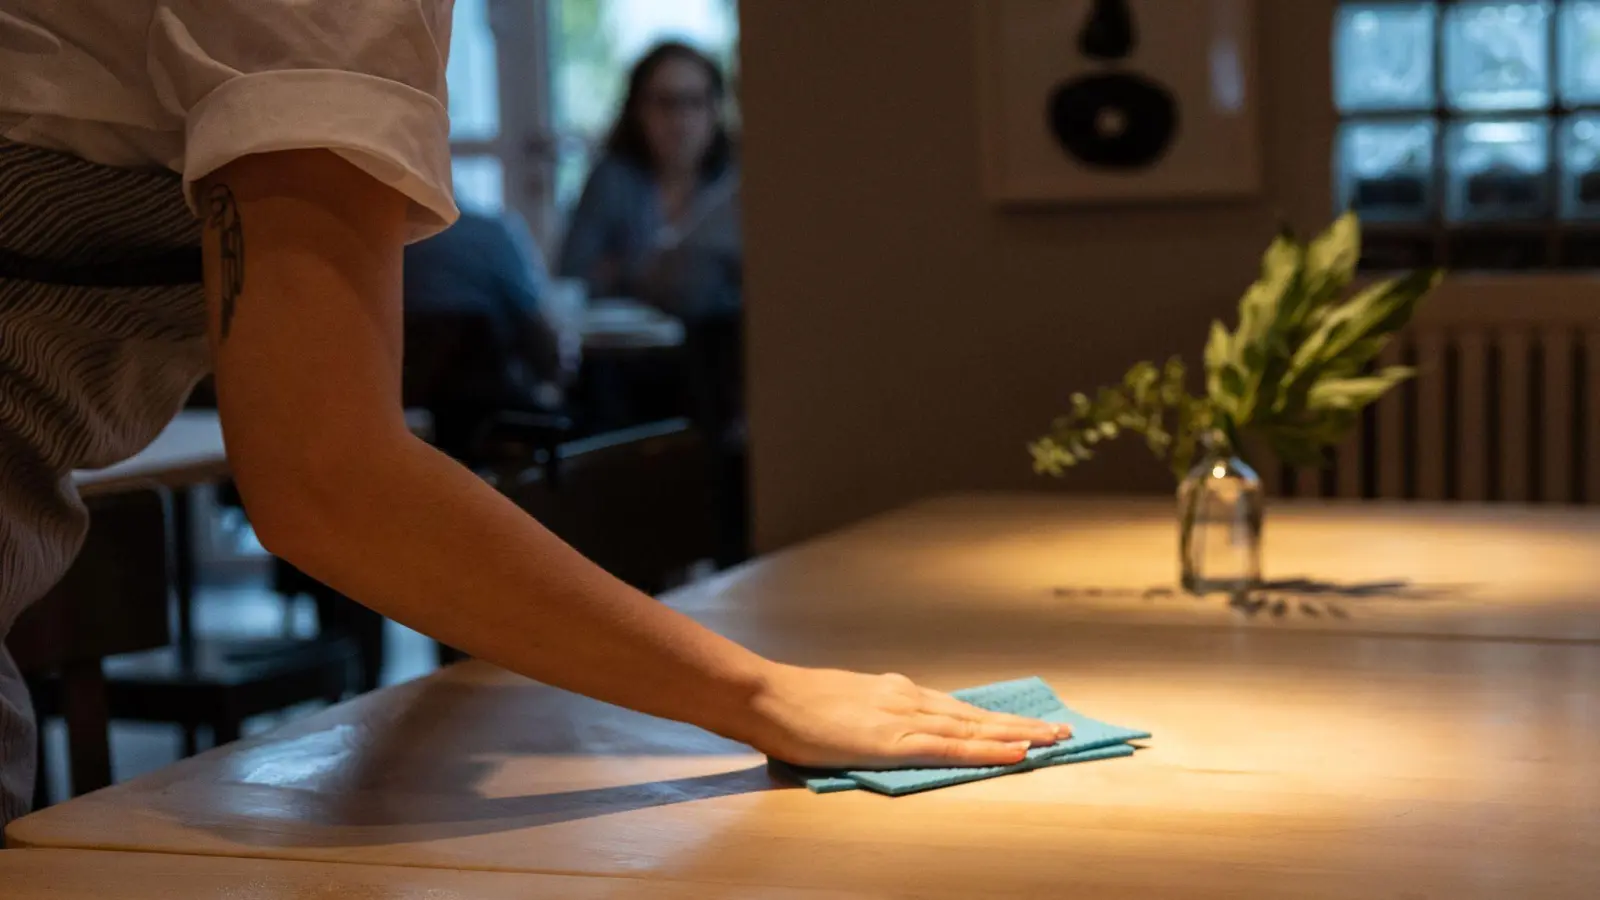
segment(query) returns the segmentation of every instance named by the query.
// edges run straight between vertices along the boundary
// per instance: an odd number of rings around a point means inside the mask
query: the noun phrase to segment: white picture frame
[[[981,0],[977,3],[984,194],[1001,205],[1149,203],[1240,199],[1258,195],[1262,187],[1257,94],[1256,5],[1254,0],[1119,0],[1131,18],[1133,41],[1126,56],[1110,60],[1092,58],[1081,51],[1082,31],[1101,0]],[[1130,164],[1125,153],[1113,164],[1076,157],[1064,142],[1104,157],[1128,145],[1135,127],[1146,137],[1163,127],[1169,135],[1156,157]],[[1119,105],[1131,91],[1140,98],[1152,92],[1166,94],[1168,99],[1129,109],[1167,108],[1166,126],[1141,114],[1126,115]],[[1128,88],[1129,77],[1145,86]],[[1086,130],[1085,115],[1097,123]]]

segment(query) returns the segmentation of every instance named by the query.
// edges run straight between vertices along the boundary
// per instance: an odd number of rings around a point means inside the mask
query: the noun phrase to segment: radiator
[[[1407,364],[1419,370],[1416,378],[1369,409],[1352,437],[1328,454],[1326,467],[1294,469],[1268,462],[1261,467],[1269,490],[1276,496],[1600,504],[1600,291],[1590,288],[1578,296],[1531,303],[1494,297],[1426,306],[1416,322],[1387,349],[1382,365]]]

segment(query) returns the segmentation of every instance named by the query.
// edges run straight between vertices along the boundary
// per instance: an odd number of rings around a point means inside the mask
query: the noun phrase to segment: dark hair
[[[721,108],[726,90],[726,78],[717,63],[702,51],[680,41],[667,41],[657,45],[637,61],[630,72],[624,103],[606,143],[607,152],[649,171],[655,171],[656,162],[641,121],[640,106],[643,102],[645,87],[661,65],[672,59],[686,60],[700,66],[708,76],[715,119],[713,136],[700,165],[702,177],[713,178],[723,173],[732,162],[732,143],[728,133]]]

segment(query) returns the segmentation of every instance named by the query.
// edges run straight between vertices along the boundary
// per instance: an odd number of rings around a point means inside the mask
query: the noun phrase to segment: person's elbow
[[[228,452],[233,476],[256,537],[268,552],[313,575],[327,571],[330,557],[349,536],[377,462],[384,454],[380,448],[386,438],[353,439],[345,428],[319,429],[314,423],[303,422],[280,433],[265,433],[247,428],[229,434]]]

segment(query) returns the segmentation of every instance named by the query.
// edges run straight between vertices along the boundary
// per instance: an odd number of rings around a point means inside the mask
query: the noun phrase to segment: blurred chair
[[[562,443],[547,466],[529,470],[519,482],[503,486],[508,496],[556,535],[620,579],[652,595],[668,588],[695,564],[713,558],[717,547],[708,441],[685,420],[670,420]]]
[[[108,729],[111,711],[102,663],[114,655],[162,647],[169,643],[169,584],[165,499],[159,492],[148,490],[89,498],[91,522],[81,553],[60,582],[48,594],[23,612],[11,629],[6,645],[31,687],[41,726],[47,716],[62,715],[67,725],[71,790],[76,796],[111,784],[111,759]],[[44,806],[46,777],[42,737],[35,807]]]
[[[743,398],[744,376],[742,315],[736,309],[694,317],[686,321],[685,367],[689,409],[693,421],[709,440],[709,463],[712,467],[711,488],[716,514],[717,551],[714,559],[720,569],[743,563],[749,557],[748,472],[748,443]]]

